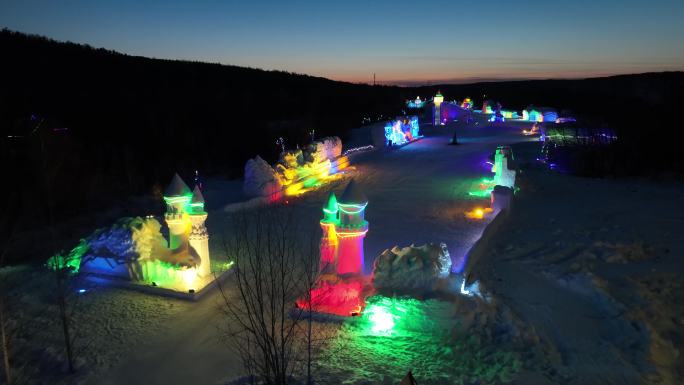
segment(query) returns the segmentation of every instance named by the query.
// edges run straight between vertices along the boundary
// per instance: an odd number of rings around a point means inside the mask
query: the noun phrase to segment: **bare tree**
[[[316,340],[312,315],[313,305],[308,293],[317,280],[319,257],[317,245],[311,242],[313,232],[302,233],[292,209],[285,207],[271,207],[239,214],[234,223],[232,234],[225,241],[227,255],[234,260],[232,287],[220,286],[224,304],[222,308],[226,317],[226,331],[231,345],[239,355],[246,371],[252,378],[269,385],[284,385],[290,383],[293,377],[306,376],[308,384],[313,383],[312,369]],[[295,308],[295,300],[307,297],[307,309]]]
[[[7,304],[5,301],[6,287],[7,283],[4,278],[0,283],[0,348],[2,351],[2,364],[6,385],[12,385],[14,377],[11,362],[11,331],[8,322],[8,315]],[[0,255],[0,268],[5,267],[6,256],[14,238],[14,232],[16,228],[16,223],[8,219],[9,235],[3,244],[2,251]],[[15,204],[14,199],[8,199],[8,206]]]
[[[67,299],[70,288],[70,282],[72,275],[77,269],[76,263],[78,262],[74,253],[66,253],[62,251],[52,256],[48,261],[48,266],[53,270],[56,281],[56,301],[58,306],[64,341],[69,373],[74,373],[75,371],[73,348],[71,332],[71,316],[68,311],[68,306]],[[46,153],[46,145],[44,135],[41,128],[44,122],[42,117],[33,130],[32,135],[35,134],[38,139],[40,158],[40,169],[39,171],[43,178],[47,220],[47,226],[49,230],[52,250],[57,250],[57,237],[55,227],[53,200],[54,186],[54,182],[51,176],[48,157]]]
[[[49,262],[49,267],[53,270],[55,278],[56,288],[55,294],[61,323],[69,373],[75,373],[72,328],[72,314],[69,310],[68,298],[72,287],[71,282],[74,269],[73,263],[75,262],[70,253],[66,253],[62,251],[51,258]]]
[[[3,358],[3,368],[6,385],[13,385],[12,369],[10,361],[10,335],[7,320],[4,297],[5,289],[4,287],[0,287],[0,341]],[[7,250],[11,237],[10,237],[0,256],[0,268],[4,266],[4,262]]]
[[[315,321],[317,310],[330,296],[329,292],[317,290],[315,297],[313,293],[323,276],[320,271],[327,271],[329,266],[327,261],[323,266],[320,257],[320,242],[319,237],[309,236],[304,239],[302,252],[299,257],[302,270],[302,294],[299,299],[300,308],[303,312],[302,341],[305,351],[302,359],[305,370],[303,374],[306,385],[313,385],[315,377],[313,366],[321,350],[330,339],[332,330],[328,327],[323,327]],[[317,234],[317,229],[312,229],[305,234]]]

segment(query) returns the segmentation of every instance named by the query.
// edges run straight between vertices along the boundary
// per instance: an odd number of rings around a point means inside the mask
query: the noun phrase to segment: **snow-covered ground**
[[[364,333],[364,318],[342,325],[318,369],[328,383],[396,382],[411,368],[420,384],[471,381],[478,378],[493,382],[512,380],[516,383],[659,383],[679,383],[683,361],[674,352],[682,343],[681,263],[675,258],[684,251],[676,230],[683,224],[681,187],[638,181],[592,180],[555,175],[526,161],[512,213],[472,269],[489,301],[472,298],[403,303],[398,305],[412,310],[408,320],[398,321],[396,333]],[[67,384],[222,384],[240,374],[241,362],[226,347],[221,330],[220,296],[215,292],[194,303],[103,287],[93,288],[81,295],[84,305],[79,323],[89,344],[78,376],[46,379],[53,368],[31,369],[59,359],[59,338],[46,277],[34,268],[17,268],[5,273],[21,281],[13,291],[24,305],[20,319],[34,319],[17,346],[24,357],[38,357],[29,370],[36,383]],[[488,200],[469,195],[489,173],[485,162],[498,145],[531,140],[519,134],[524,124],[500,126],[455,124],[425,129],[428,137],[394,151],[379,150],[355,156],[347,177],[354,177],[369,198],[365,216],[371,225],[365,242],[366,270],[370,271],[374,257],[387,248],[432,242],[445,242],[456,267],[488,222],[465,218],[464,213],[477,206],[488,206]],[[240,181],[208,181],[206,193],[212,254],[222,255],[222,237],[231,231],[225,205],[240,200]],[[303,221],[316,226],[327,191],[342,192],[345,178],[292,201]],[[516,159],[534,159],[538,142],[513,146]],[[447,145],[455,127],[459,128],[460,146]],[[651,364],[656,358],[662,367]]]
[[[550,173],[531,161],[537,149],[526,144],[513,147],[518,158],[525,156],[524,171],[519,180],[520,192],[516,197],[511,213],[481,259],[473,267],[482,289],[496,297],[501,306],[509,308],[527,325],[534,328],[549,362],[544,374],[549,383],[588,384],[680,384],[684,379],[684,360],[680,352],[684,345],[684,291],[682,274],[684,270],[684,246],[681,229],[684,224],[684,190],[682,184],[633,180],[587,179]]]

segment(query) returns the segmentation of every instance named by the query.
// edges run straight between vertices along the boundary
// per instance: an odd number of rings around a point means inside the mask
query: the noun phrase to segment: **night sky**
[[[417,84],[503,79],[570,78],[669,70],[684,70],[684,1],[581,0],[553,1],[508,0],[470,1],[340,1],[333,4],[326,1],[276,1],[108,0],[0,0],[0,27],[111,49],[130,54],[151,57],[194,60],[297,72],[356,82],[371,82],[374,71],[380,83]]]

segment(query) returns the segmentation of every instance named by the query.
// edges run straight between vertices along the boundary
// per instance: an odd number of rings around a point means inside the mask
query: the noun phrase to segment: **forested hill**
[[[310,130],[314,129],[318,137],[333,134],[343,136],[346,131],[360,125],[363,117],[395,114],[400,112],[406,89],[345,83],[310,76],[207,63],[150,59],[3,30],[0,34],[0,74],[0,124],[4,179],[13,184],[17,198],[31,211],[44,195],[43,175],[49,176],[48,184],[63,188],[51,193],[57,216],[107,203],[114,197],[149,192],[155,184],[165,184],[176,170],[187,176],[196,168],[205,175],[222,174],[240,176],[246,159],[259,154],[272,161],[276,154],[275,139],[283,135],[288,145],[307,144]]]

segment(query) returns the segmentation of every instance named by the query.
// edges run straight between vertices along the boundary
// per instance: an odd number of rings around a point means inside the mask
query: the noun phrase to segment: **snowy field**
[[[681,384],[683,362],[676,352],[681,348],[684,317],[681,269],[682,241],[677,230],[684,225],[682,187],[641,181],[590,180],[552,174],[532,162],[540,145],[519,134],[524,125],[490,126],[483,123],[466,127],[454,122],[446,127],[427,128],[427,138],[393,151],[380,150],[356,156],[346,178],[291,202],[304,222],[316,228],[325,196],[331,188],[340,194],[348,178],[354,177],[369,199],[366,215],[370,227],[365,241],[366,271],[371,272],[373,258],[389,247],[444,241],[457,267],[488,222],[469,219],[463,213],[489,201],[467,194],[478,189],[481,178],[491,176],[485,162],[498,145],[529,141],[514,146],[514,153],[524,167],[512,213],[472,269],[489,301],[466,297],[447,302],[434,299],[427,301],[382,299],[395,314],[393,330],[381,330],[369,323],[369,314],[339,326],[323,325],[336,333],[316,369],[323,383],[395,383],[411,368],[420,384],[511,382],[521,384],[552,383]],[[61,351],[54,306],[50,305],[50,276],[31,266],[4,270],[3,278],[14,282],[12,294],[22,305],[15,322],[22,325],[16,347],[29,384],[224,384],[241,374],[241,362],[227,349],[221,333],[220,296],[215,292],[195,303],[96,286],[79,295],[78,328],[86,345],[77,376],[45,379],[59,370]],[[231,231],[225,205],[240,200],[240,181],[208,181],[206,194],[212,256],[223,257],[222,238]],[[461,146],[447,145],[454,128],[458,127]],[[650,364],[657,359],[661,366]]]
[[[483,290],[489,292],[538,334],[548,363],[544,378],[531,373],[529,383],[607,384],[681,384],[684,380],[684,296],[683,278],[684,266],[684,244],[681,231],[684,225],[684,192],[682,183],[579,178],[550,173],[533,162],[538,147],[525,144],[512,147],[517,156],[526,158],[519,184],[521,191],[517,196],[511,214],[481,260],[474,262],[475,274]]]

